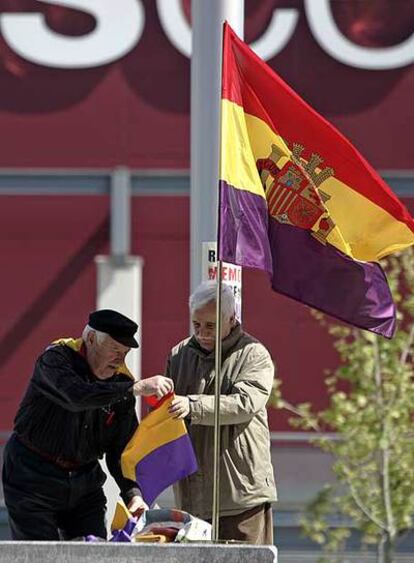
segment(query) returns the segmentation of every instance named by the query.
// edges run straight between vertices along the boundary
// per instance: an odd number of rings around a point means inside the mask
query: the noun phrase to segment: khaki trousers
[[[272,509],[270,503],[265,503],[258,506],[233,516],[225,516],[219,518],[219,540],[233,540],[244,541],[251,544],[262,545],[273,545],[273,526]]]

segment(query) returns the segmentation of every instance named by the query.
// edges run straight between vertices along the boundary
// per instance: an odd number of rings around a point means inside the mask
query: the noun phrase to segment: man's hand
[[[174,387],[173,381],[171,379],[161,375],[157,375],[152,377],[141,380],[134,384],[133,388],[133,392],[135,396],[141,395],[142,396],[146,396],[155,395],[159,399],[173,391]]]
[[[178,419],[184,419],[190,412],[190,402],[187,396],[175,396],[171,403],[171,405],[169,408],[169,412],[173,418]]]
[[[132,516],[139,518],[143,512],[149,508],[141,496],[137,495],[135,495],[128,504],[127,507]]]

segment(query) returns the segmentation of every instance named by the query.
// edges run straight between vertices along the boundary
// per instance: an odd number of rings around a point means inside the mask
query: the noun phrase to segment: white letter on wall
[[[145,18],[141,0],[36,0],[43,3],[63,6],[85,12],[92,15],[96,20],[96,28],[90,33],[81,37],[73,37],[61,35],[49,29],[42,14],[22,13],[13,13],[0,15],[0,28],[5,41],[21,57],[36,64],[50,67],[63,68],[84,68],[102,66],[120,58],[131,50],[139,40],[143,30]]]
[[[269,60],[282,51],[289,41],[293,34],[299,17],[297,10],[293,9],[284,9],[280,8],[273,11],[270,23],[263,35],[250,45],[256,54],[264,60]]]
[[[270,24],[262,36],[249,46],[264,60],[269,60],[279,53],[286,45],[290,39],[294,31],[299,15],[296,9],[277,9],[273,12]],[[192,32],[190,26],[183,12],[181,0],[157,0],[157,7],[161,25],[166,35],[171,43],[180,53],[189,58],[191,57]]]
[[[358,68],[372,70],[383,70],[400,68],[409,65],[414,62],[414,34],[397,46],[376,48],[358,46],[343,35],[338,28],[333,17],[330,5],[330,0],[305,0],[305,7],[309,25],[313,35],[321,47],[335,59],[347,65]]]

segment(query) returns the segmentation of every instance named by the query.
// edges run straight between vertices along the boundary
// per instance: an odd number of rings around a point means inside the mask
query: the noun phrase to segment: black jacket
[[[54,457],[60,456],[65,459],[85,464],[100,458],[105,454],[108,467],[120,489],[123,500],[128,503],[132,496],[139,493],[136,483],[123,477],[120,465],[120,458],[122,451],[136,429],[138,424],[135,409],[135,399],[132,392],[133,380],[124,373],[115,373],[110,379],[103,381],[97,379],[92,373],[86,360],[80,352],[74,349],[79,341],[70,340],[75,346],[60,344],[48,348],[38,359],[26,393],[19,407],[15,420],[14,431],[23,439],[42,452]]]

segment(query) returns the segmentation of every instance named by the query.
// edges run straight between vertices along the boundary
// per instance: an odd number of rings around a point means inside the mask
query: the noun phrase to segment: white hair
[[[190,312],[192,313],[197,310],[212,302],[216,303],[217,297],[217,282],[213,280],[209,280],[200,284],[190,296],[189,303]],[[221,287],[221,303],[222,317],[229,320],[235,313],[235,301],[232,288],[228,285],[223,283]]]
[[[88,325],[86,325],[83,330],[82,334],[82,338],[83,342],[87,343],[87,337],[90,332],[94,332],[96,335],[96,340],[98,345],[102,344],[104,341],[108,336],[108,334],[101,331],[99,331],[93,328]]]

